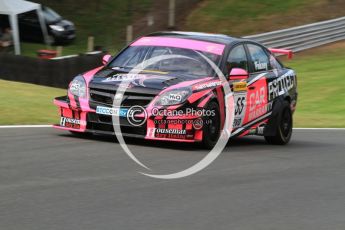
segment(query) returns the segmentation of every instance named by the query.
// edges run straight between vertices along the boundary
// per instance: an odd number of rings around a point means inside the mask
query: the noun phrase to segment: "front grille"
[[[73,35],[76,33],[72,30],[67,30],[66,32],[65,30],[65,35]]]
[[[103,106],[112,107],[113,101],[117,90],[111,89],[101,88],[102,86],[96,87],[90,87],[89,93],[90,99],[90,108],[95,109],[99,106]],[[126,91],[122,99],[121,107],[126,107],[128,108],[135,105],[139,105],[144,107],[148,105],[154,98],[157,92],[153,92],[148,90],[139,92],[135,91],[130,92]],[[103,115],[95,113],[88,113],[87,122],[87,129],[102,132],[102,131],[109,132],[114,132],[112,120],[112,116]],[[122,133],[127,135],[137,135],[145,138],[146,132],[146,128],[147,124],[145,123],[141,126],[132,126],[128,121],[126,117],[120,117],[120,125]]]
[[[100,95],[96,93],[90,93],[90,97],[94,102],[98,102],[103,104],[112,105],[113,103],[113,98],[112,96],[108,96]]]
[[[153,100],[154,96],[152,95],[140,93],[132,92],[125,92],[124,97],[123,95],[121,106],[127,107],[131,107],[132,106],[137,105],[145,107],[146,106]],[[111,106],[113,102],[115,95],[115,91],[106,90],[102,89],[96,89],[90,88],[90,98],[93,103],[91,104],[99,104]]]
[[[88,130],[109,132],[113,133],[114,131],[112,120],[111,116],[102,115],[94,113],[88,113],[87,118],[87,128]],[[146,128],[147,124],[145,123],[141,126],[131,126],[128,122],[126,118],[120,118],[120,128],[122,133],[124,134],[128,134],[139,135],[143,137],[146,135]]]
[[[64,25],[64,29],[67,30],[75,30],[74,26],[72,25]]]

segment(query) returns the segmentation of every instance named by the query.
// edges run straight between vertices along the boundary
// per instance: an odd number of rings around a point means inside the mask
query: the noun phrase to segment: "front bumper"
[[[66,42],[70,42],[74,40],[75,40],[76,36],[76,32],[73,30],[64,31],[60,32],[51,30],[51,34],[54,38],[56,42],[61,42],[61,43]]]
[[[126,117],[120,117],[120,128],[122,136],[127,137],[141,138],[151,140],[182,142],[198,142],[202,141],[202,129],[200,128],[195,129],[194,122],[196,121],[200,121],[200,117],[183,117],[183,119],[179,119],[175,117],[151,117],[153,116],[147,118],[146,122],[141,126],[134,126],[129,123]],[[70,103],[69,97],[66,96],[62,97],[58,97],[54,99],[54,104],[59,108],[60,123],[52,126],[57,129],[75,132],[99,134],[100,135],[115,135],[112,117],[108,115],[97,114],[96,111],[84,105],[81,106],[76,103]]]

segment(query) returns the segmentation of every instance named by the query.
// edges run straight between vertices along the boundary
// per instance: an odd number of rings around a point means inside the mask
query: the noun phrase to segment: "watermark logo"
[[[137,106],[132,106],[127,112],[127,120],[132,126],[136,126],[136,127],[144,125],[147,119],[147,112],[145,108],[141,106],[135,105]]]
[[[188,168],[180,171],[168,174],[156,174],[152,173],[153,170],[147,166],[137,158],[128,147],[121,132],[120,123],[120,117],[118,116],[112,115],[113,125],[116,137],[122,148],[131,159],[146,170],[146,172],[139,172],[142,174],[153,178],[162,179],[176,179],[189,176],[201,171],[211,164],[221,153],[225,147],[231,135],[234,118],[234,98],[226,79],[222,72],[214,62],[201,53],[197,52],[209,65],[216,73],[219,79],[213,83],[199,86],[196,90],[202,90],[209,87],[215,87],[223,83],[223,88],[225,96],[225,116],[224,125],[220,132],[219,138],[213,149],[201,160]],[[174,55],[170,54],[168,55],[161,55],[142,62],[133,68],[128,74],[133,75],[139,74],[146,68],[164,60],[173,59],[190,59],[194,60],[193,58],[181,55]],[[129,122],[135,126],[144,125],[147,118],[147,113],[146,109],[140,106],[133,106],[127,113],[128,122]],[[127,88],[129,88],[130,82],[128,81],[122,81],[116,92],[115,98],[118,99],[113,101],[113,108],[119,108],[121,105],[122,98]],[[202,119],[192,125],[196,129],[200,129],[205,125]],[[181,131],[169,131],[164,129],[160,129],[159,132],[165,135],[174,132],[174,135]],[[153,135],[156,133],[156,128],[148,128],[148,136]],[[177,95],[173,95],[168,99],[179,101],[181,98]]]
[[[199,119],[194,120],[193,124],[193,128],[196,130],[199,130],[203,128],[203,126],[204,122],[202,118],[197,118]]]

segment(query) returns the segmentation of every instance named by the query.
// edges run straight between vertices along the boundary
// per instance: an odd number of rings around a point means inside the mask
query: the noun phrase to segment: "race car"
[[[207,148],[213,148],[217,142],[224,127],[228,100],[227,96],[231,94],[233,103],[231,137],[240,137],[248,135],[262,135],[269,144],[285,145],[289,142],[292,134],[293,116],[297,101],[297,81],[295,71],[286,67],[276,58],[276,54],[286,54],[290,59],[293,53],[289,50],[267,48],[255,41],[218,34],[187,32],[157,32],[139,38],[130,44],[115,56],[105,55],[103,59],[103,65],[97,68],[76,76],[69,85],[67,96],[55,98],[54,103],[59,108],[60,124],[53,127],[77,134],[83,133],[116,135],[113,116],[118,117],[121,134],[125,137],[136,137],[151,140],[201,143]],[[118,93],[122,84],[127,84],[124,92]],[[219,71],[226,77],[222,80],[219,76]],[[226,92],[224,86],[229,86],[230,92]],[[114,106],[116,101],[119,106]]]

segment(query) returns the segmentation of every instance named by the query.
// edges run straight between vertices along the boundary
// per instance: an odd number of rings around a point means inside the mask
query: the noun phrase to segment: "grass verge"
[[[345,73],[344,69],[345,65],[345,42],[342,42],[305,52],[301,53],[297,53],[292,61],[285,61],[285,64],[296,70],[298,78],[298,89],[299,95],[297,109],[294,118],[295,127],[345,127]]]
[[[58,116],[57,109],[53,104],[53,98],[57,96],[61,96],[66,94],[66,90],[49,87],[39,86],[31,84],[0,80],[0,125],[29,124],[48,124],[57,123],[59,118]]]
[[[345,12],[345,2],[342,0],[287,0],[283,1],[279,0],[248,0],[244,1],[232,0],[204,0],[188,17],[186,22],[185,29],[188,30],[227,34],[235,36],[242,36],[266,32],[314,22],[344,16]]]

